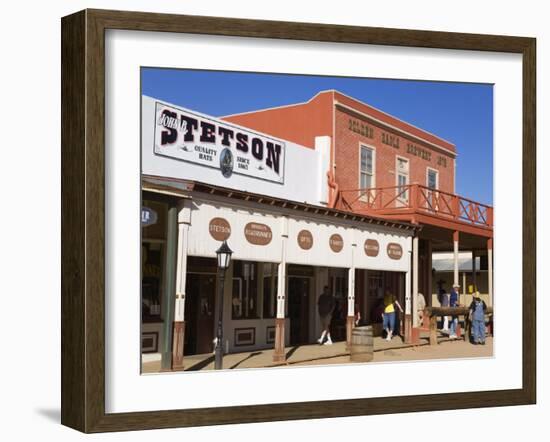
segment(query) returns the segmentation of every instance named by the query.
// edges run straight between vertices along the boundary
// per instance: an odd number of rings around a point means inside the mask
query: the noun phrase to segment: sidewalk
[[[349,354],[345,347],[344,341],[329,345],[309,344],[290,347],[286,347],[286,363],[273,363],[273,357],[274,349],[269,349],[223,355],[223,369],[251,368],[284,367],[295,365],[314,365],[350,363]],[[439,333],[438,339],[439,345],[430,347],[428,333],[422,333],[421,338],[421,344],[414,346],[403,342],[401,338],[396,337],[391,341],[387,341],[380,337],[374,337],[374,362],[386,360],[411,360],[418,359],[492,356],[492,338],[487,339],[487,346],[474,346],[462,340],[450,341],[447,336]],[[214,370],[214,354],[205,354],[188,356],[184,358],[185,371]],[[160,360],[143,363],[142,373],[156,373],[160,371]],[[423,351],[418,351],[421,346]]]

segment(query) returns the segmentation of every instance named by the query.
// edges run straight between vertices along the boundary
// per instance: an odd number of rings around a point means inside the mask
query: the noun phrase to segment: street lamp
[[[223,347],[223,329],[222,325],[223,317],[223,300],[225,276],[225,272],[229,268],[231,260],[231,256],[233,252],[229,247],[225,239],[220,247],[216,252],[218,264],[218,303],[217,301],[218,309],[218,318],[216,342],[215,353],[215,370],[222,369]]]

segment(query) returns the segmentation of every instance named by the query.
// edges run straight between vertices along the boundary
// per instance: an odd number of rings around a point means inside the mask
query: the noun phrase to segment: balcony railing
[[[340,190],[339,204],[346,209],[358,212],[369,212],[381,215],[394,215],[419,213],[453,221],[462,222],[477,226],[492,228],[493,224],[493,207],[453,194],[439,190],[432,189],[418,184],[409,184],[395,187]]]

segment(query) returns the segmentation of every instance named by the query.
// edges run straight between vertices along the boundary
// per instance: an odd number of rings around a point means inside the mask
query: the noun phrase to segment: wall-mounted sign
[[[364,250],[366,255],[370,257],[374,257],[378,256],[379,252],[379,244],[377,240],[371,239],[367,239],[364,244]]]
[[[403,251],[401,245],[396,243],[389,243],[387,246],[387,253],[390,259],[399,260],[402,256],[403,255]]]
[[[398,136],[384,132],[382,132],[382,143],[390,146],[394,148],[399,149],[399,140],[400,140]]]
[[[357,120],[350,118],[349,120],[349,124],[348,129],[365,137],[372,139],[374,136],[374,132],[372,127]]]
[[[270,243],[272,239],[272,232],[269,226],[264,224],[251,222],[245,225],[244,232],[245,236],[248,242],[255,245],[266,245]]]
[[[202,116],[189,111],[156,102],[155,120],[154,153],[218,169],[227,179],[234,174],[244,175],[284,184],[285,143],[281,141],[243,129],[223,121]]]
[[[339,253],[343,248],[344,242],[342,237],[338,234],[334,234],[330,236],[329,241],[329,245],[332,251],[336,253]]]
[[[158,216],[156,212],[152,209],[147,207],[142,207],[141,212],[141,225],[145,227],[145,226],[149,226],[154,224],[158,221]]]
[[[298,246],[304,250],[308,250],[312,248],[313,244],[313,238],[312,233],[308,230],[302,230],[298,233],[297,238]]]
[[[432,153],[429,151],[413,144],[411,143],[407,143],[407,153],[417,156],[427,161],[431,161],[431,157]]]
[[[209,224],[209,233],[214,239],[218,241],[222,241],[226,240],[230,237],[231,233],[231,227],[229,223],[226,219],[217,217],[211,220]]]

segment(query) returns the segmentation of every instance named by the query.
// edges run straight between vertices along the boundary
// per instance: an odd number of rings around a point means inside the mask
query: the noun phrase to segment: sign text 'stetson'
[[[221,120],[214,119],[199,115],[192,112],[157,102],[155,108],[155,131],[154,152],[163,155],[211,167],[220,168],[227,179],[234,173],[249,176],[279,183],[284,183],[285,143],[281,141],[232,125]],[[225,149],[229,149],[230,155],[221,156],[221,152]]]

